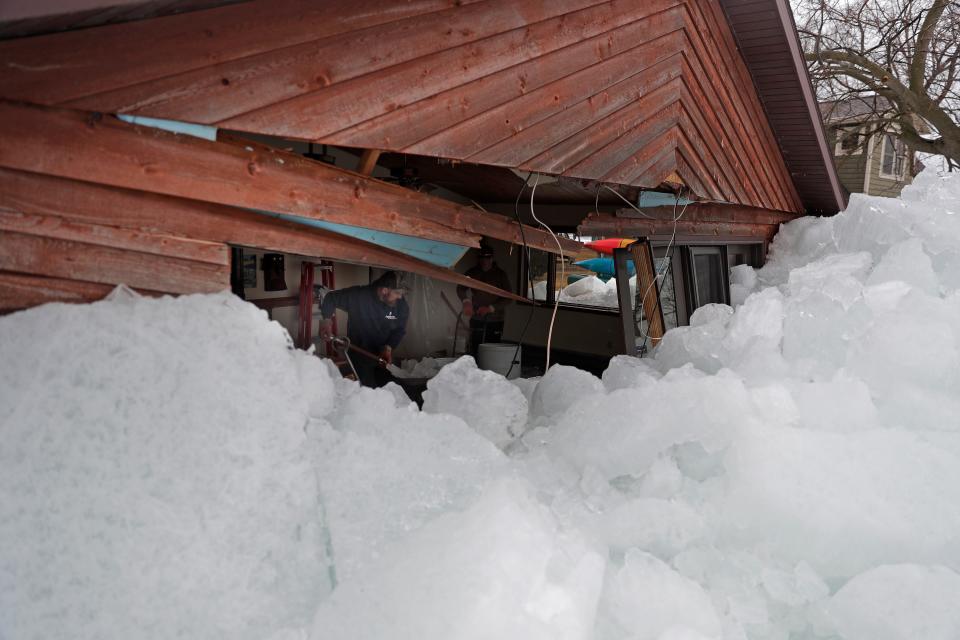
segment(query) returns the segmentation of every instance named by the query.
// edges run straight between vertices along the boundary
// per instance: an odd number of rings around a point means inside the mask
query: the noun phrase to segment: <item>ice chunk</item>
[[[619,355],[612,358],[602,375],[602,383],[608,391],[624,388],[638,388],[652,383],[661,376],[648,360],[624,355]]]
[[[947,567],[903,564],[878,567],[856,576],[841,588],[823,608],[820,631],[837,634],[845,640],[902,640],[908,638],[931,640],[954,640],[960,636],[960,575]]]
[[[391,542],[400,540],[446,511],[464,508],[479,496],[483,487],[502,469],[506,461],[501,452],[457,417],[450,415],[432,415],[411,409],[397,410],[395,397],[386,390],[361,388],[359,392],[345,400],[339,413],[332,417],[333,428],[324,434],[317,449],[315,463],[330,533],[330,538],[338,578],[342,581],[351,579],[377,560]]]
[[[859,431],[879,426],[879,417],[868,387],[863,381],[839,373],[834,379],[827,382],[799,383],[792,389],[799,411],[800,423],[807,428],[841,432]]]
[[[606,626],[607,637],[629,637],[638,640],[656,640],[662,637],[680,637],[678,627],[684,627],[709,638],[718,638],[721,633],[721,623],[708,594],[696,582],[679,574],[667,564],[650,554],[632,548],[624,557],[624,565],[607,581],[601,605],[602,624]]]
[[[312,418],[325,418],[334,408],[336,401],[336,392],[335,381],[341,376],[330,360],[313,357],[298,357],[297,361],[299,378],[301,384],[302,394],[307,403],[307,413]]]
[[[287,350],[288,334],[256,308],[227,294],[158,299],[125,295],[90,305],[49,305],[0,319],[0,369],[4,369],[0,406],[11,409],[0,425],[4,443],[0,453],[0,632],[3,638],[155,638],[159,637],[262,638],[282,628],[304,625],[317,601],[330,590],[315,476],[307,452],[304,425],[331,405],[328,372],[313,356]]]
[[[540,380],[533,392],[530,408],[531,416],[549,419],[555,418],[561,415],[581,398],[588,398],[603,392],[603,383],[597,378],[588,372],[567,365],[553,365]]]
[[[882,562],[927,562],[937,558],[952,563],[960,562],[960,554],[955,547],[956,532],[960,527],[960,471],[955,453],[901,430],[868,430],[845,434],[763,426],[744,429],[728,450],[725,461],[729,491],[724,500],[722,526],[740,544],[762,543],[786,562],[806,561],[826,578],[847,577]],[[949,434],[954,445],[960,445],[956,434]]]
[[[704,305],[696,310],[691,319],[691,326],[676,328],[667,332],[655,351],[654,356],[657,367],[663,371],[688,364],[692,364],[704,372],[715,373],[723,367],[724,354],[721,343],[726,334],[726,327],[733,310],[725,305]]]
[[[775,288],[768,288],[751,296],[731,319],[728,325],[728,332],[723,343],[724,348],[731,351],[743,350],[749,343],[754,343],[764,349],[779,349],[783,334],[784,307],[782,294]]]
[[[689,326],[694,327],[701,327],[716,323],[726,326],[733,315],[734,311],[730,306],[724,304],[712,303],[698,307],[691,316]]]
[[[791,571],[779,570],[772,567],[765,567],[761,574],[761,582],[765,590],[774,601],[793,607],[797,607],[821,600],[829,595],[830,591],[829,587],[815,571],[805,562],[800,561]]]
[[[794,269],[790,272],[788,283],[790,293],[795,296],[808,292],[818,292],[825,296],[838,302],[847,308],[860,296],[865,280],[873,262],[872,256],[867,252],[829,255],[819,260]]]
[[[923,242],[918,238],[912,238],[891,246],[871,273],[867,281],[868,285],[878,284],[890,281],[902,281],[931,295],[938,295],[939,283],[936,275],[933,270],[931,259],[924,251]]]
[[[607,288],[606,284],[595,275],[591,275],[580,279],[563,288],[562,295],[572,298],[585,295],[605,292]]]
[[[363,578],[345,582],[319,608],[313,622],[313,639],[333,638],[418,640],[426,638],[447,639],[588,640],[592,629],[604,571],[604,558],[573,532],[560,532],[554,518],[535,500],[528,485],[518,481],[500,481],[487,488],[480,500],[463,513],[450,513],[430,523],[390,550]]]
[[[641,475],[646,473],[662,452],[679,443],[699,441],[713,454],[725,445],[734,427],[748,420],[753,411],[752,400],[740,380],[732,376],[705,377],[691,368],[673,371],[655,384],[639,389],[621,389],[606,395],[591,395],[575,404],[559,417],[552,434],[551,450],[580,467],[594,466],[610,478],[625,475]]]
[[[505,447],[523,432],[527,421],[528,403],[522,391],[503,376],[495,372],[479,369],[471,356],[463,356],[453,363],[442,368],[437,376],[428,381],[426,390],[423,394],[423,410],[428,413],[445,413],[458,416],[479,433],[499,447]]]
[[[666,560],[687,547],[705,534],[705,522],[697,511],[682,501],[651,498],[639,498],[620,505],[603,515],[600,522],[602,539],[612,548],[624,551],[632,547],[644,549]]]
[[[730,283],[731,305],[735,307],[742,305],[747,298],[755,289],[758,282],[758,278],[755,269],[749,265],[744,264],[731,267],[729,274]]]
[[[748,291],[752,291],[758,284],[758,277],[756,271],[752,266],[745,264],[740,264],[730,268],[730,285],[736,284],[742,286]]]

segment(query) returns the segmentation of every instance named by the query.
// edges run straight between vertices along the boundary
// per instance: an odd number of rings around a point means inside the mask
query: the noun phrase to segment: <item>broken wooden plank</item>
[[[358,162],[357,173],[368,176],[372,175],[373,170],[379,158],[381,151],[377,149],[365,149],[362,154]]]
[[[347,236],[243,209],[23,172],[0,169],[0,200],[23,212],[59,215],[74,220],[154,231],[209,241],[318,258],[403,270],[521,301],[525,298],[393,250]]]
[[[219,265],[229,265],[229,251],[227,245],[221,242],[211,242],[98,224],[78,222],[59,216],[27,214],[2,209],[8,204],[0,204],[0,231],[14,231],[29,235],[86,243],[151,254],[173,257]]]
[[[656,346],[664,335],[664,322],[656,273],[653,260],[652,248],[648,239],[643,238],[629,245],[629,248],[636,270],[636,290],[640,293],[642,309],[647,325],[645,337],[650,339],[651,345]]]
[[[60,278],[55,278],[0,271],[0,312],[4,313],[28,308],[51,302],[74,303],[87,303],[102,299],[114,289],[115,285]],[[164,295],[162,293],[143,289],[136,289],[139,294],[154,296]]]
[[[0,270],[26,274],[110,284],[126,284],[130,286],[172,293],[198,293],[219,291],[230,287],[230,270],[228,265],[218,265],[65,240],[6,231],[0,237]]]
[[[363,227],[467,246],[479,246],[480,235],[521,244],[521,229],[507,217],[490,214],[289,153],[251,144],[244,146],[214,142],[130,124],[100,114],[0,101],[0,135],[6,142],[0,149],[0,166],[104,184]],[[532,247],[553,252],[558,250],[551,236],[542,230],[529,227],[525,230],[526,242]],[[579,243],[567,241],[567,250],[579,248]]]

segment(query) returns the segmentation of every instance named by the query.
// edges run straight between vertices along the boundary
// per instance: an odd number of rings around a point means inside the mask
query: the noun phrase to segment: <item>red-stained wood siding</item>
[[[796,213],[803,208],[718,0],[557,0],[548,3],[516,0],[376,2],[372,0],[333,0],[322,3],[257,1],[179,16],[0,43],[0,91],[4,97],[101,111],[133,113],[210,124],[233,129],[343,145],[411,153],[643,187],[654,187],[676,174],[700,197]],[[124,64],[116,64],[116,51],[124,51]]]
[[[127,284],[146,294],[218,291],[229,287],[228,244],[400,269],[513,298],[513,294],[403,254],[350,237],[259,214],[246,209],[0,167],[0,312],[23,308],[51,301],[88,301],[101,298],[117,284]]]

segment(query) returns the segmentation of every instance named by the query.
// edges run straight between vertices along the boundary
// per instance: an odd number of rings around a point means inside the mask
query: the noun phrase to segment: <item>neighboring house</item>
[[[842,183],[851,192],[857,192],[880,196],[894,197],[899,195],[903,187],[911,182],[919,167],[915,152],[895,131],[880,131],[883,114],[890,110],[890,104],[883,98],[876,96],[864,99],[858,98],[820,103],[821,113],[832,145],[838,173]]]

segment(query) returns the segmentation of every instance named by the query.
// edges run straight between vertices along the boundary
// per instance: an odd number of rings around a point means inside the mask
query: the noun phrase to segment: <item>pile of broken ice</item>
[[[0,319],[0,635],[4,638],[557,639],[658,640],[841,638],[848,640],[956,639],[960,631],[960,181],[926,172],[897,200],[854,196],[848,211],[832,219],[801,219],[782,228],[764,269],[737,268],[732,281],[739,307],[711,306],[697,310],[690,326],[670,331],[652,359],[614,358],[601,379],[573,368],[554,366],[543,379],[511,381],[477,369],[468,357],[446,367],[431,381],[422,413],[394,388],[372,391],[337,378],[323,361],[291,348],[287,334],[260,311],[226,294],[153,300],[117,292],[110,300],[83,306],[49,305]]]

